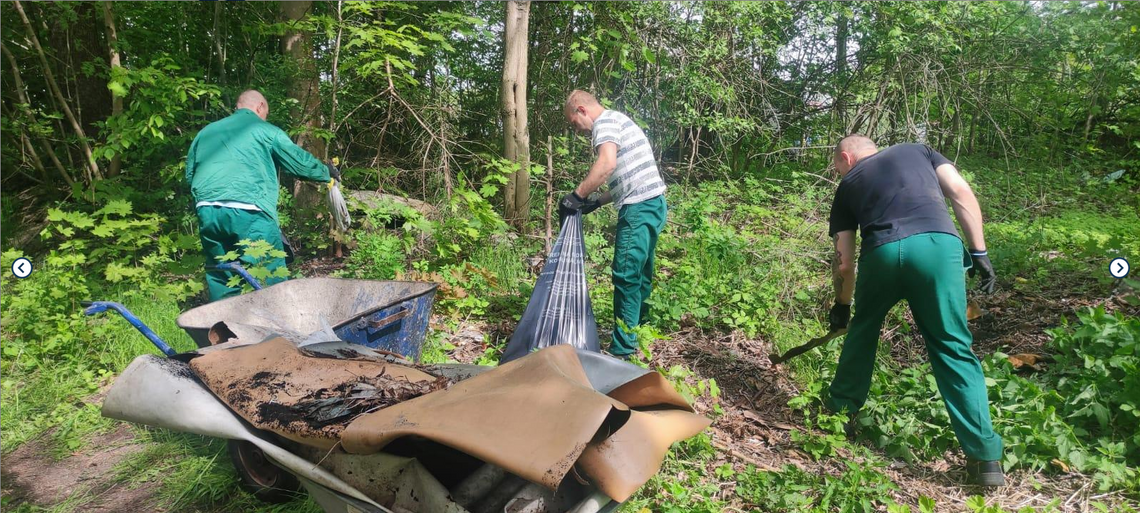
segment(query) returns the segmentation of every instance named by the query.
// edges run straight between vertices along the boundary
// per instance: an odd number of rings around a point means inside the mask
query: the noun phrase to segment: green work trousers
[[[637,327],[647,316],[649,311],[648,299],[652,290],[655,250],[658,238],[666,223],[667,207],[663,195],[639,203],[624,205],[619,209],[612,272],[614,288],[613,305],[615,324],[610,352],[615,355],[622,356],[634,353],[639,348],[635,333],[622,327],[622,323],[629,328]]]
[[[239,294],[242,289],[226,286],[231,274],[225,271],[213,269],[213,265],[221,263],[218,258],[232,251],[242,252],[237,242],[245,239],[266,241],[278,250],[283,250],[283,245],[280,229],[275,220],[265,212],[218,206],[203,206],[198,208],[200,238],[206,259],[206,279],[211,302]],[[283,258],[272,259],[267,262],[256,262],[242,255],[241,260],[246,267],[261,264],[271,271],[286,265]],[[284,280],[284,278],[271,278],[263,284],[267,286]]]
[[[903,298],[908,301],[916,323],[924,339],[936,382],[949,414],[953,429],[966,455],[974,460],[999,461],[1002,455],[1002,440],[992,429],[985,379],[978,358],[971,350],[972,335],[967,326],[965,276],[970,261],[960,240],[954,235],[942,233],[922,233],[874,248],[860,257],[855,292],[855,312],[846,336],[835,377],[830,387],[829,407],[835,411],[855,412],[863,406],[869,391],[881,326],[890,309]]]

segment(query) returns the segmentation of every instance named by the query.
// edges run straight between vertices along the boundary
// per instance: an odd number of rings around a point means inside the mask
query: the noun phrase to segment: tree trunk
[[[330,127],[334,137],[338,129],[337,114],[338,103],[337,98],[339,74],[339,58],[341,47],[341,43],[343,28],[342,12],[343,4],[343,0],[338,0],[336,13],[337,29],[337,33],[334,45],[331,75],[331,104]],[[324,159],[328,159],[328,149],[326,144]]]
[[[529,210],[530,196],[529,165],[530,161],[527,116],[527,66],[529,3],[512,0],[506,3],[506,18],[504,36],[504,62],[501,92],[501,104],[504,129],[504,157],[518,164],[518,169],[509,177],[505,199],[505,213],[507,220],[520,229],[525,226]]]
[[[45,78],[53,95],[60,104],[61,109],[77,136],[87,161],[87,167],[91,176],[90,180],[102,179],[103,176],[96,162],[84,131],[68,104],[55,79],[48,61],[31,24],[20,2],[16,0],[14,4],[32,44],[41,63]]]
[[[112,6],[110,1],[104,1],[103,6],[104,18],[106,26],[112,76],[114,76],[114,70],[121,67],[121,60],[118,45],[118,40],[116,27],[114,21]],[[121,167],[121,152],[116,152],[113,158],[107,175],[112,177],[119,174]],[[123,109],[123,98],[112,92],[112,116],[117,116],[121,114]]]
[[[288,1],[280,3],[280,13],[284,22],[292,26],[286,30],[281,42],[281,52],[292,60],[298,72],[290,85],[289,97],[297,100],[301,110],[293,112],[293,118],[301,124],[313,129],[320,129],[320,101],[318,76],[313,58],[313,50],[309,31],[293,28],[297,22],[305,18],[311,6],[312,1]],[[297,136],[297,144],[315,155],[325,155],[324,142],[306,130]]]
[[[289,26],[281,40],[281,51],[294,65],[297,73],[293,76],[288,95],[298,101],[299,108],[291,111],[291,119],[304,129],[294,138],[297,144],[315,156],[326,156],[326,146],[323,140],[313,135],[311,129],[320,128],[320,102],[318,77],[313,56],[312,42],[308,31],[296,29],[297,22],[304,19],[311,7],[312,1],[286,1],[279,4],[281,19]],[[296,206],[303,209],[314,208],[320,203],[322,196],[316,187],[307,186],[302,180],[294,180],[293,190]]]
[[[836,95],[834,103],[835,114],[839,122],[839,126],[845,131],[846,125],[846,106],[844,100],[846,88],[847,60],[846,62],[848,31],[848,22],[845,11],[847,7],[843,3],[834,4],[838,9],[837,17],[835,62],[836,74]]]
[[[35,123],[35,117],[30,110],[30,102],[26,93],[18,65],[13,55],[6,46],[0,43],[0,49],[8,61],[13,73],[14,83],[18,100],[23,105],[20,109],[26,118],[26,122],[30,125]],[[74,180],[60,161],[56,155],[48,140],[41,136],[37,136],[37,138],[57,170],[64,179],[68,186],[74,185]]]
[[[225,47],[220,34],[220,22],[222,7],[225,2],[215,2],[214,9],[212,41],[213,50],[218,62],[219,69],[218,80],[218,85],[224,85],[226,81]]]
[[[545,227],[546,228],[545,243],[545,251],[548,255],[552,246],[552,226],[553,204],[553,192],[552,188],[553,180],[553,137],[548,135],[547,146],[546,194]]]

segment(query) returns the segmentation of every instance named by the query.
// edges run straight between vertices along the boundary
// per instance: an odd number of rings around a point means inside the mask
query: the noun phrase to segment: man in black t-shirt
[[[995,275],[986,253],[980,208],[972,190],[949,160],[924,144],[899,144],[880,151],[866,136],[852,135],[841,140],[834,151],[834,163],[842,178],[835,195],[830,218],[830,230],[836,249],[832,271],[837,298],[829,316],[832,330],[850,326],[829,393],[828,406],[835,411],[846,411],[854,419],[869,391],[881,325],[889,310],[902,299],[907,300],[927,347],[934,375],[956,434],[966,456],[969,483],[996,487],[1005,484],[1001,466],[1002,440],[992,429],[985,380],[978,358],[971,350],[972,335],[967,328],[965,270],[980,274],[980,288],[989,294],[994,289]],[[969,247],[968,255],[948,213],[944,199],[949,198]],[[861,232],[862,241],[857,282],[854,263],[856,230]],[[857,307],[854,318],[850,319],[853,294]]]

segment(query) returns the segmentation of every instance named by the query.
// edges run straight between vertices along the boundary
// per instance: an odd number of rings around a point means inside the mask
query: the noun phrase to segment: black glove
[[[851,305],[836,302],[830,310],[829,314],[830,330],[835,331],[847,328],[851,314]]]
[[[329,174],[331,178],[336,180],[337,182],[341,182],[341,172],[337,166],[330,162],[327,165]]]
[[[599,200],[592,198],[587,198],[584,203],[580,210],[583,216],[596,210],[602,206],[602,204]]]
[[[989,259],[986,251],[969,250],[973,264],[968,273],[970,277],[974,277],[977,273],[979,277],[979,282],[978,289],[984,293],[989,294],[993,293],[996,283],[996,276],[992,264]]]
[[[566,217],[581,212],[585,204],[585,200],[577,195],[573,190],[572,192],[566,195],[560,200],[559,207],[560,224],[564,221]]]

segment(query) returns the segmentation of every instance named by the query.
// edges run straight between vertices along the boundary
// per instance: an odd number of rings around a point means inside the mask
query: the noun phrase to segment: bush
[[[355,277],[365,279],[390,280],[395,278],[397,274],[406,268],[405,262],[406,256],[404,249],[404,243],[400,238],[385,231],[378,232],[360,232],[356,237],[357,246],[345,261],[345,270]]]
[[[135,214],[130,201],[111,201],[93,213],[48,209],[48,226],[40,234],[51,249],[29,278],[15,280],[6,273],[0,280],[0,308],[4,313],[6,334],[10,336],[2,348],[8,363],[24,367],[39,367],[57,359],[85,358],[94,339],[81,312],[80,302],[95,299],[114,298],[119,301],[143,297],[171,301],[180,301],[202,290],[204,285],[197,279],[185,276],[189,269],[200,269],[203,261],[198,254],[198,240],[194,237],[165,231],[165,218],[154,214]],[[20,250],[8,249],[0,259],[5,267],[24,255]]]

